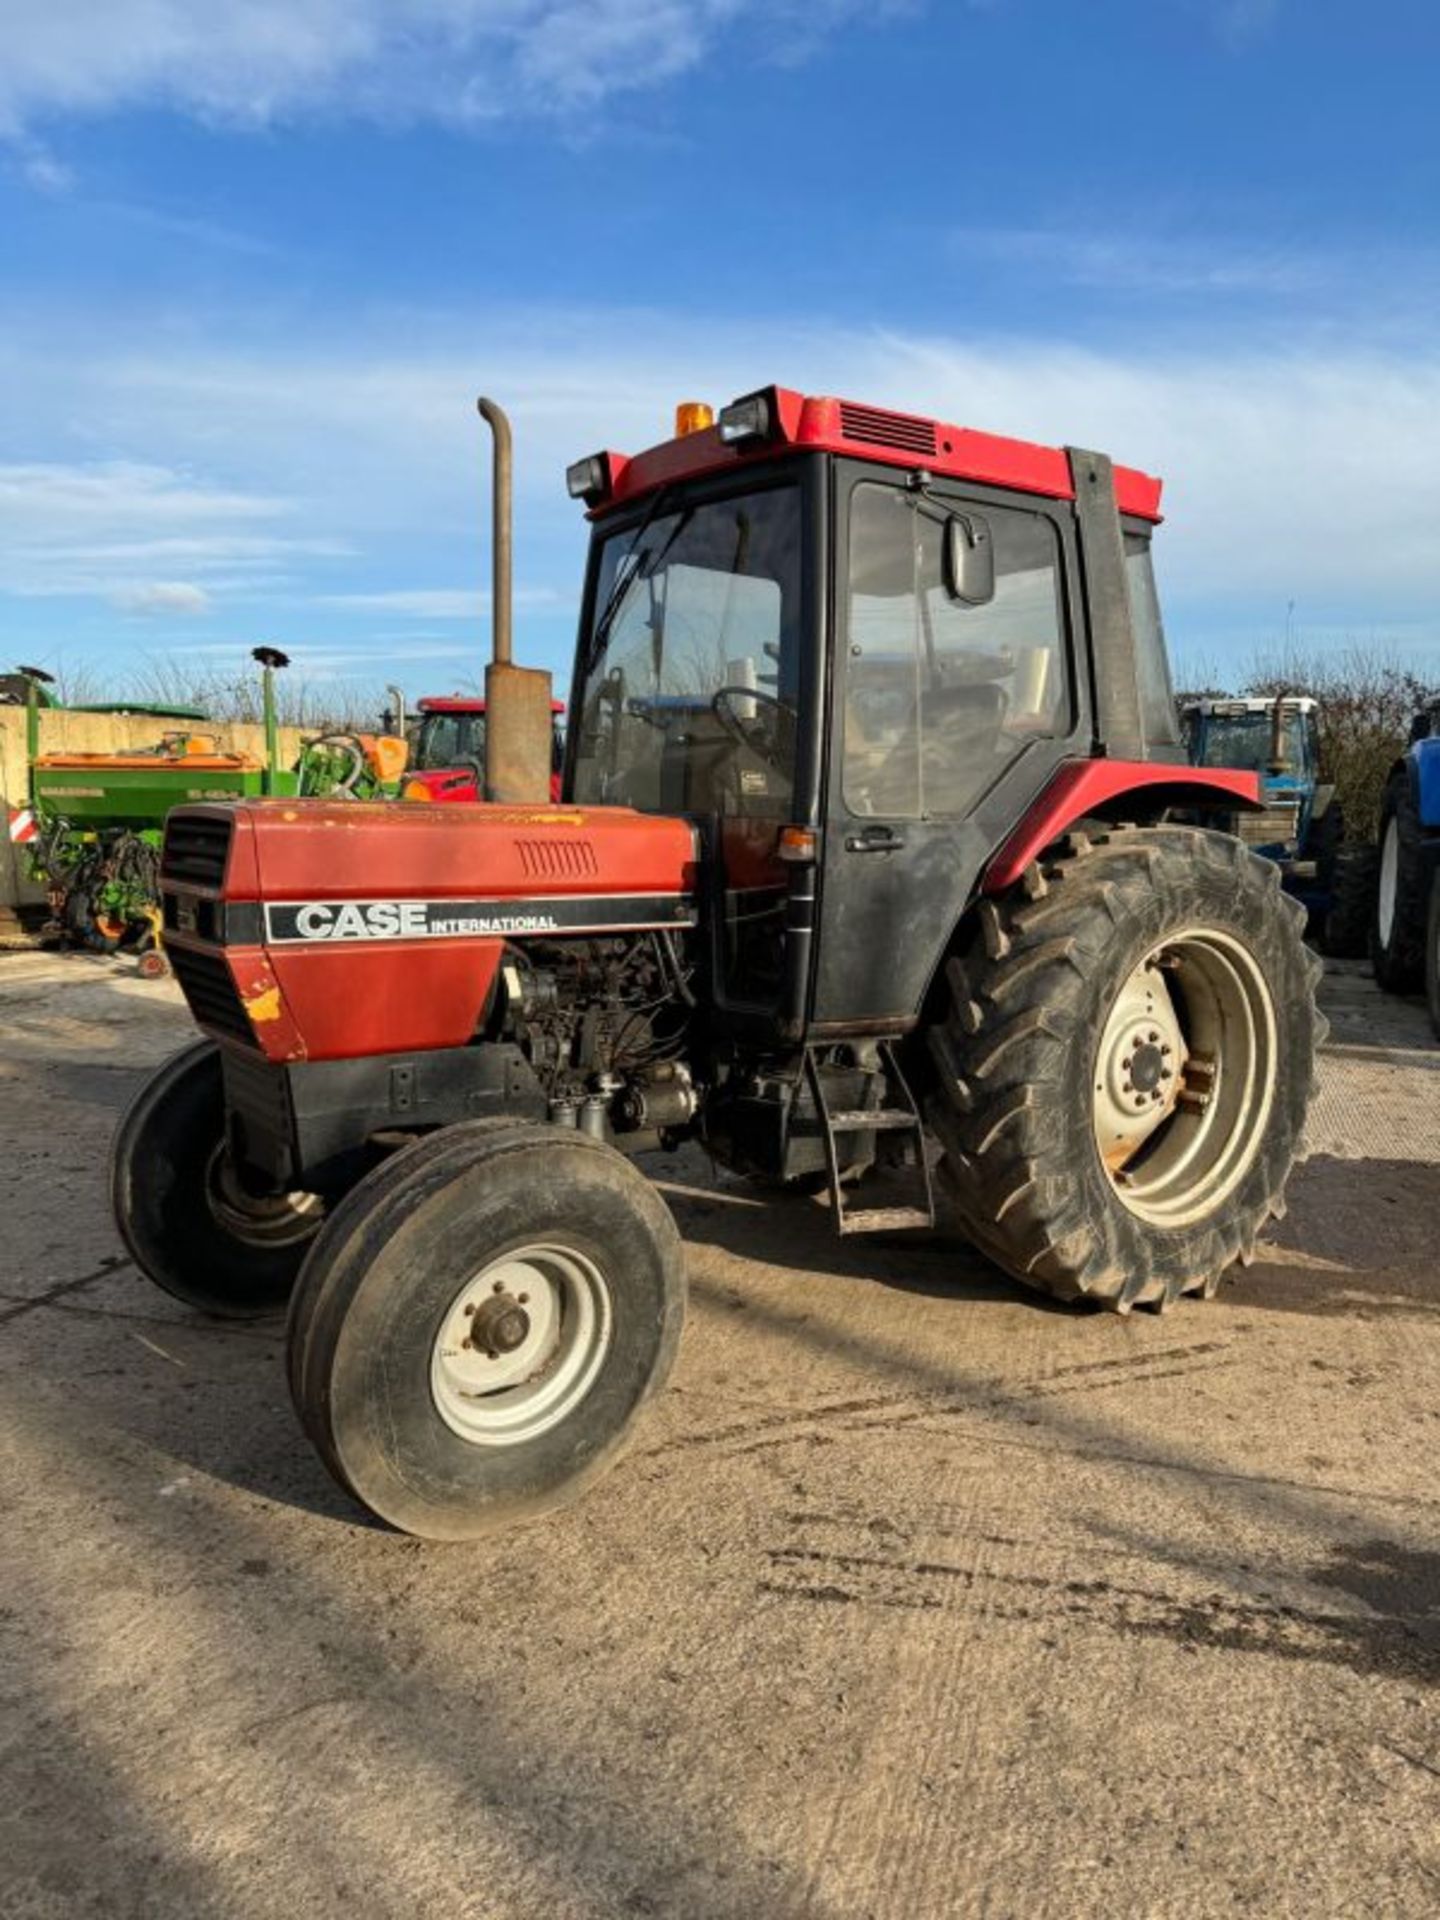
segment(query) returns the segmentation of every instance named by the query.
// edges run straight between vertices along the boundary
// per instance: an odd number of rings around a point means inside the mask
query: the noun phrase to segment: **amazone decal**
[[[520,900],[396,900],[267,902],[264,907],[265,937],[268,944],[310,944],[426,938],[507,938],[519,935],[601,933],[695,924],[693,904],[682,896],[666,894],[629,896],[582,896]]]

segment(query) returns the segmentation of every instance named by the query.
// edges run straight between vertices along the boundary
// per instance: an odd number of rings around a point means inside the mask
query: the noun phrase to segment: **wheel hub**
[[[508,1293],[493,1294],[471,1317],[470,1345],[496,1356],[513,1352],[523,1345],[531,1330],[530,1317],[521,1301]]]
[[[1113,1171],[1122,1168],[1171,1111],[1182,1083],[1187,1048],[1158,956],[1153,956],[1136,968],[1121,990],[1105,1026],[1098,1051],[1094,1101],[1097,1137],[1107,1164]]]

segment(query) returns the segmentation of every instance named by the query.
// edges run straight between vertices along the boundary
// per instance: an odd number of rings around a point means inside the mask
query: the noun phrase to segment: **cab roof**
[[[1056,499],[1075,498],[1066,450],[828,396],[808,396],[786,388],[769,388],[771,430],[764,442],[735,445],[721,439],[718,424],[667,440],[635,455],[608,451],[610,491],[593,512],[600,516],[665,484],[724,471],[786,450],[830,452],[909,469],[924,468],[934,474]],[[1158,523],[1162,481],[1139,470],[1117,465],[1113,471],[1120,512]]]
[[[1229,717],[1256,715],[1273,715],[1276,704],[1275,698],[1250,696],[1246,697],[1202,697],[1186,702],[1184,711]],[[1307,714],[1317,711],[1319,703],[1313,696],[1287,695],[1281,698],[1280,703],[1283,711]]]
[[[483,697],[462,696],[457,694],[450,696],[429,696],[420,698],[416,705],[419,713],[441,713],[484,714],[486,710],[486,703]],[[552,714],[559,715],[564,713],[564,703],[552,698],[551,707]]]

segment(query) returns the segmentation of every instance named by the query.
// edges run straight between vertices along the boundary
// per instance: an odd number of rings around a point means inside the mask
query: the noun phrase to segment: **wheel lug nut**
[[[520,1304],[528,1304],[529,1298],[528,1293],[521,1292],[517,1297]]]
[[[497,1279],[493,1284],[492,1291],[496,1294],[503,1292],[503,1282]]]
[[[471,1316],[476,1312],[475,1303],[466,1303],[463,1309],[464,1315]]]
[[[473,1348],[473,1342],[470,1338],[466,1338],[462,1343],[462,1349],[469,1350]]]

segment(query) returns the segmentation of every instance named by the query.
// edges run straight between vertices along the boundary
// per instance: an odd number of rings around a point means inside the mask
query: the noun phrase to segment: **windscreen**
[[[484,761],[484,716],[479,714],[438,712],[425,715],[415,765],[422,770],[445,769],[472,759]]]
[[[582,643],[573,798],[578,803],[626,804],[647,811],[742,814],[784,819],[793,787],[800,634],[801,522],[798,488],[789,484],[701,503],[678,499],[606,538],[601,549],[590,629]]]
[[[1206,728],[1203,764],[1210,767],[1267,772],[1273,761],[1273,714],[1269,711],[1240,714],[1210,714]],[[1284,755],[1292,772],[1304,766],[1304,734],[1299,713],[1286,715],[1282,733]]]

